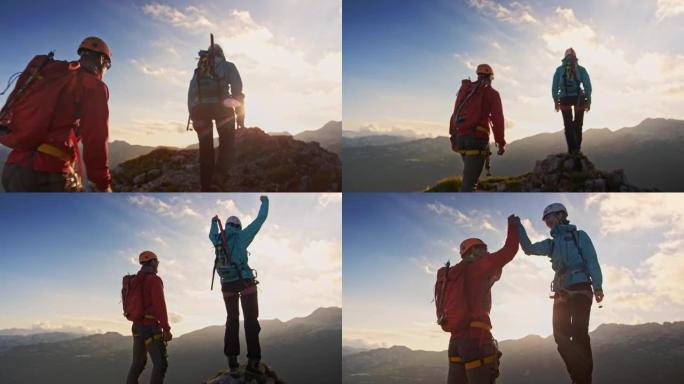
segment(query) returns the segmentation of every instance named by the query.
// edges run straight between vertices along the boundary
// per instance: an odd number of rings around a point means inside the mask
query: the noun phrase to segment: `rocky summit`
[[[655,191],[637,187],[629,183],[623,170],[604,171],[596,169],[595,165],[583,154],[574,154],[561,153],[549,155],[544,160],[538,160],[531,172],[519,176],[509,177],[481,177],[477,187],[477,191],[494,192],[634,192]],[[438,192],[457,191],[460,187],[460,177],[453,177],[442,180],[435,185],[427,189],[428,192]]]
[[[204,384],[285,384],[282,380],[278,378],[277,374],[266,364],[260,364],[260,374],[256,375],[250,374],[250,372],[245,370],[245,365],[241,366],[237,372],[231,373],[227,370],[220,371],[214,378],[204,382]]]
[[[223,175],[216,178],[217,191],[235,192],[339,192],[341,188],[341,162],[339,156],[324,149],[316,142],[304,142],[296,140],[290,136],[271,136],[256,127],[237,130],[234,163],[229,175]],[[113,190],[123,192],[196,192],[200,190],[199,179],[199,150],[194,148],[183,149],[160,147],[147,154],[124,162],[113,170]]]

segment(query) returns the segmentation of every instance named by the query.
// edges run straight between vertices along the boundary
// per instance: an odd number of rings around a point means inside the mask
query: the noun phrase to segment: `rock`
[[[221,191],[284,192],[341,192],[341,161],[338,155],[323,149],[317,142],[307,143],[296,140],[290,136],[270,136],[257,127],[238,130],[236,134],[236,151],[230,177],[223,180],[217,180],[217,189]],[[198,149],[183,149],[160,147],[147,154],[120,164],[113,172],[113,190],[125,192],[196,192],[200,190],[199,181],[199,158]]]
[[[133,178],[133,183],[134,185],[138,185],[142,184],[145,180],[146,174],[144,173],[140,173],[142,174],[139,174]]]
[[[608,172],[597,170],[593,163],[583,154],[571,154],[562,153],[549,155],[545,159],[536,161],[532,172],[520,176],[480,178],[477,188],[478,191],[513,192],[597,192],[652,191],[639,188],[628,183],[627,178],[623,170],[615,170]],[[456,183],[453,178],[448,178],[433,187],[427,189],[427,191],[450,191],[454,188],[446,185],[460,185],[460,179]]]
[[[232,374],[227,370],[220,371],[216,376],[211,379],[204,382],[204,384],[285,384],[269,366],[262,363],[260,366],[261,375],[256,376],[251,374],[245,370],[245,365],[241,366],[238,372]]]
[[[162,171],[159,169],[151,169],[151,170],[147,172],[146,177],[149,180],[151,180],[161,175]]]
[[[575,164],[575,160],[570,158],[569,158],[563,161],[563,168],[566,170],[570,170],[574,168]]]

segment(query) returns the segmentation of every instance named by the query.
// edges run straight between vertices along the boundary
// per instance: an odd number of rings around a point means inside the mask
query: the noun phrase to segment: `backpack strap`
[[[469,100],[475,93],[479,88],[481,84],[478,80],[477,83],[478,84],[473,87],[471,81],[471,88],[467,95],[464,98],[460,104],[455,106],[454,117],[454,123],[458,123],[460,118],[460,113],[462,109]]]

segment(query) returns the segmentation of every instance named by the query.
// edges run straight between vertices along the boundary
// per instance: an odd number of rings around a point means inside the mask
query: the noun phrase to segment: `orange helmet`
[[[100,38],[91,36],[84,39],[79,46],[77,52],[80,56],[82,50],[87,50],[99,53],[105,55],[110,62],[112,58],[111,51],[106,43]]]
[[[139,263],[142,264],[149,261],[158,259],[156,254],[151,251],[143,251],[139,256]]]
[[[461,243],[460,248],[460,252],[461,256],[462,256],[467,253],[468,250],[472,247],[478,245],[486,245],[483,241],[477,238],[468,238]]]
[[[476,74],[479,75],[488,75],[493,76],[494,74],[493,70],[491,66],[487,64],[479,64],[476,70]]]

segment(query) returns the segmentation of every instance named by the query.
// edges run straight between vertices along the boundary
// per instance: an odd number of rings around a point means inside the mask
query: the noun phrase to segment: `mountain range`
[[[684,376],[684,365],[680,364],[684,356],[684,321],[660,324],[652,323],[637,325],[603,324],[591,333],[594,362],[594,384],[667,384],[680,382]],[[446,350],[439,352],[414,350],[399,346],[343,355],[343,384],[368,384],[441,383],[446,381],[448,366]],[[528,336],[522,339],[501,341],[500,346],[502,353],[499,384],[541,384],[570,382],[564,365],[557,352],[553,337]],[[449,336],[445,333],[445,346]]]
[[[7,384],[49,382],[53,384],[82,383],[119,384],[124,380],[130,363],[132,344],[131,337],[111,332],[55,342],[43,342],[13,347],[0,353],[0,383]],[[262,328],[260,336],[264,364],[271,366],[287,383],[339,383],[341,376],[341,308],[332,307],[318,309],[306,317],[297,318],[284,322],[277,320],[259,320]],[[171,341],[168,346],[169,368],[165,382],[171,384],[199,383],[212,377],[228,365],[223,354],[223,337],[225,328],[221,325],[204,328],[181,336]],[[242,360],[245,353],[244,334],[241,323]],[[143,381],[148,382],[150,367],[147,368]]]
[[[623,169],[629,182],[641,188],[655,188],[667,192],[684,191],[684,178],[673,170],[684,164],[684,156],[681,149],[684,145],[684,121],[669,119],[647,119],[636,126],[613,130],[607,128],[586,130],[583,135],[582,151],[598,168],[608,171]],[[347,145],[349,139],[343,142],[343,191],[420,191],[439,180],[462,173],[462,162],[459,155],[453,152],[448,137],[435,137],[407,141],[397,137],[398,142],[381,145]],[[503,156],[492,156],[491,162],[493,176],[515,176],[529,172],[534,168],[536,161],[544,159],[547,155],[566,151],[563,131],[543,133],[509,143]]]

